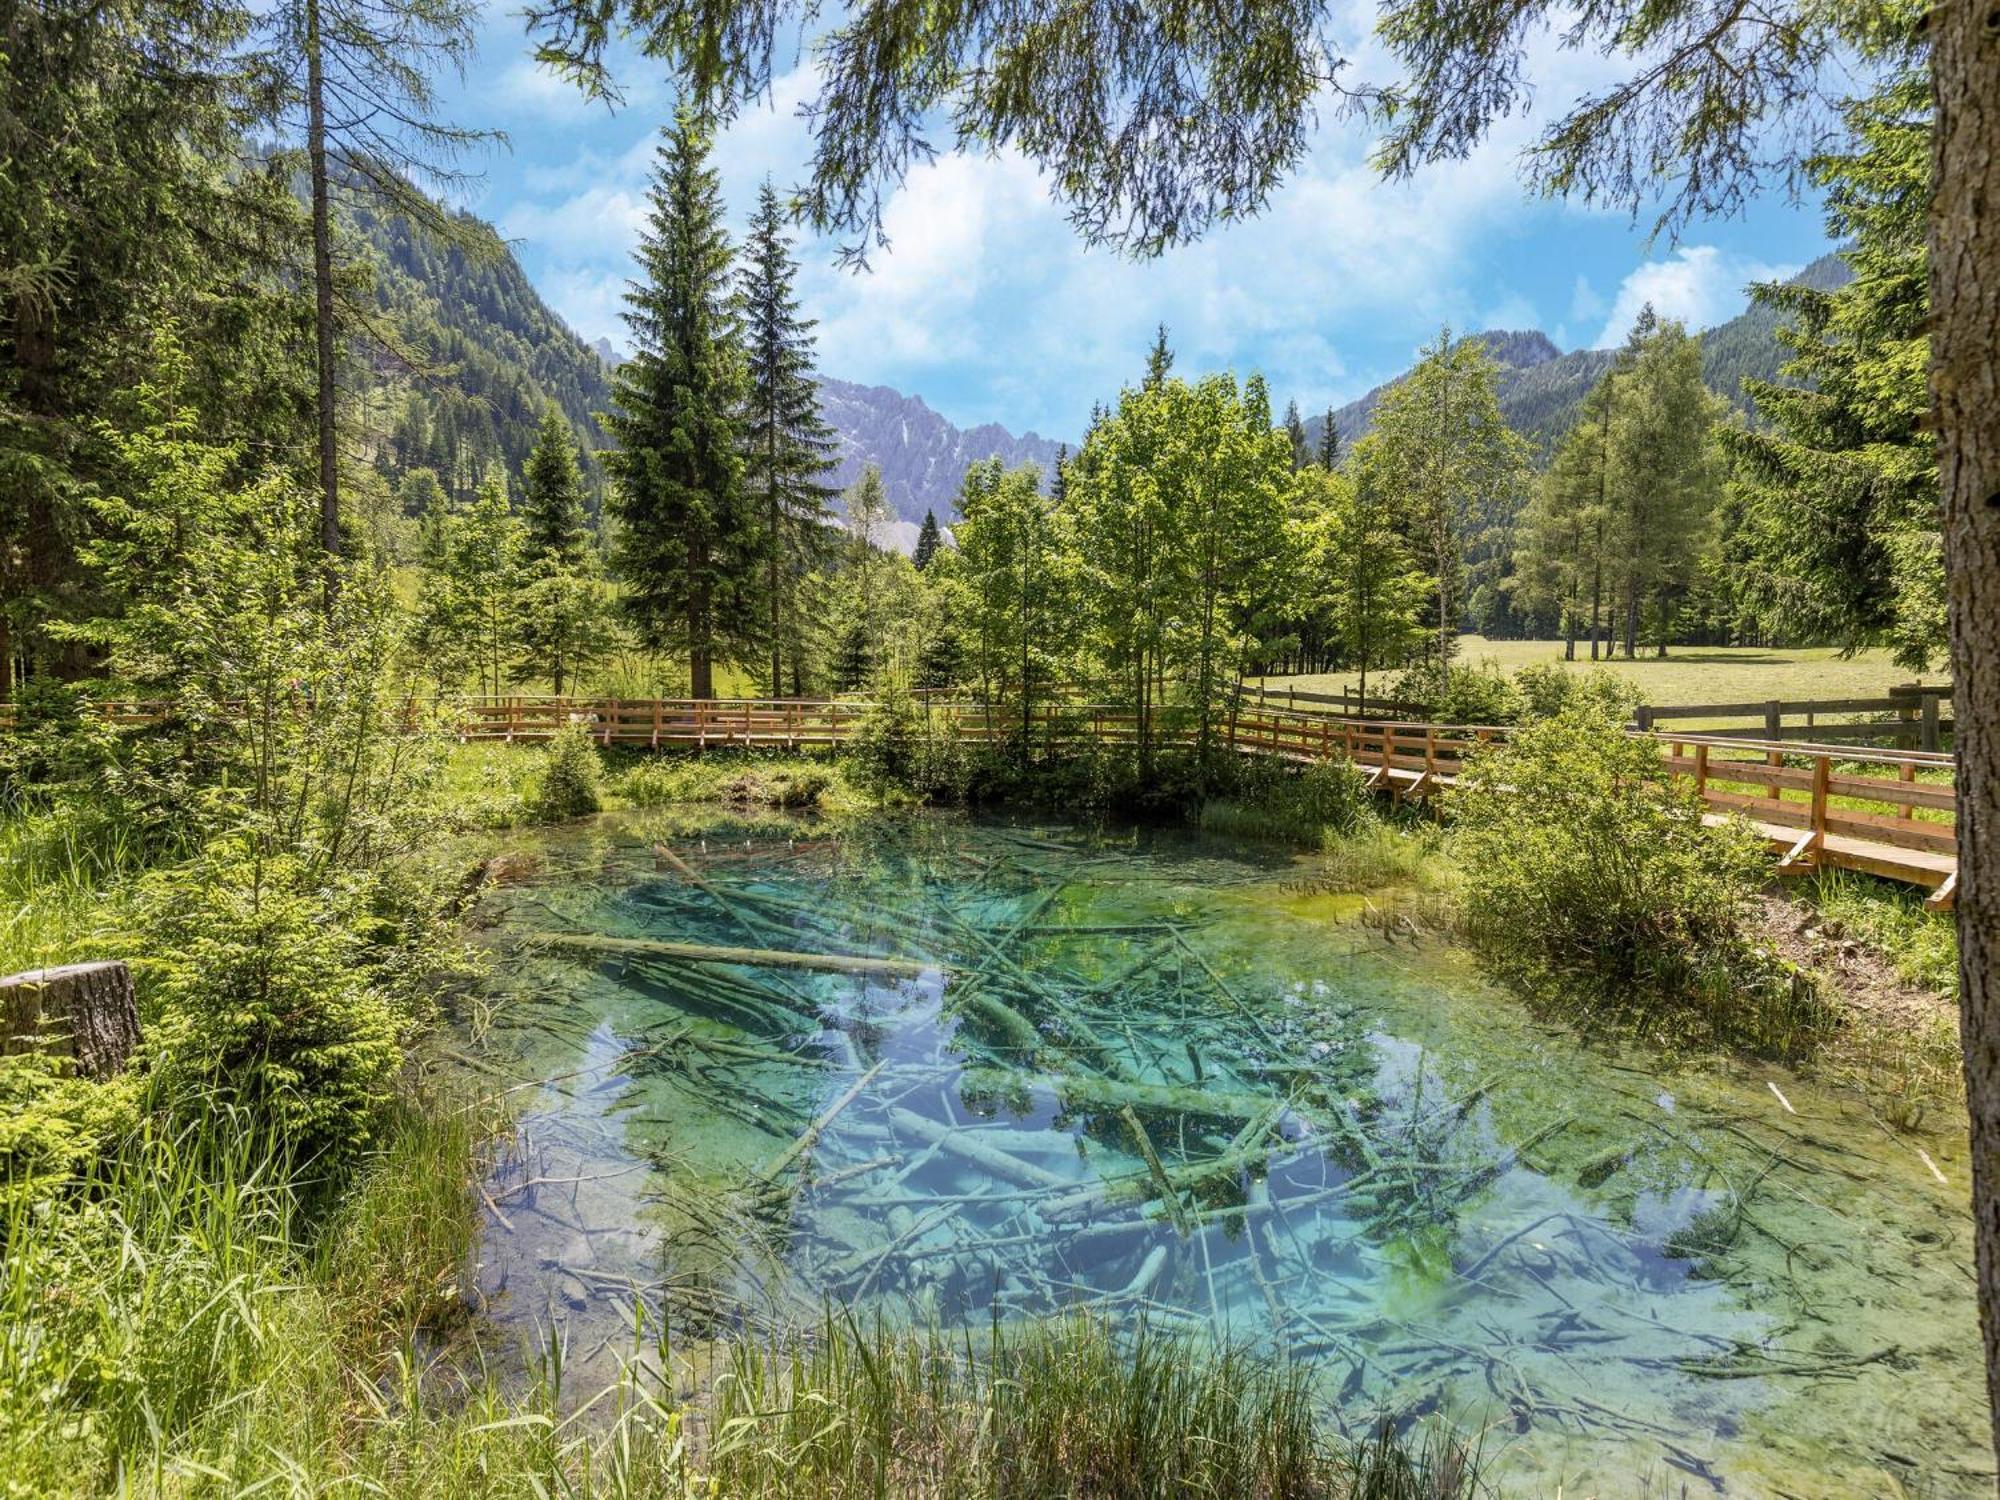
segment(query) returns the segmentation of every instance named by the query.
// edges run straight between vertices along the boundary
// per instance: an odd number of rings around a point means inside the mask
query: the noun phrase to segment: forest
[[[1243,372],[1187,369],[1165,324],[1047,470],[975,461],[905,555],[879,470],[840,489],[800,257],[872,232],[926,115],[1034,158],[1088,240],[1154,256],[1264,201],[1328,66],[1271,13],[1248,54],[1192,7],[1112,48],[1001,6],[904,38],[874,9],[832,26],[809,183],[726,203],[714,151],[737,104],[766,88],[777,7],[544,6],[529,14],[533,54],[586,97],[617,97],[606,49],[625,36],[673,71],[680,101],[659,131],[615,368],[547,311],[488,225],[441,205],[483,135],[446,117],[438,81],[473,67],[474,8],[454,0],[11,5],[0,19],[0,967],[9,1045],[0,1061],[0,1484],[35,1493],[802,1494],[1462,1496],[1553,1491],[1551,1432],[1590,1446],[1593,1484],[1658,1460],[1723,1485],[1873,1483],[1847,1420],[1780,1399],[1691,1435],[1671,1412],[1617,1419],[1554,1366],[1598,1342],[1659,1380],[1924,1380],[1951,1419],[1927,1470],[1883,1469],[1948,1495],[1990,1488],[2000,1368],[1988,826],[1988,661],[1960,493],[1993,490],[1991,415],[1964,416],[1965,313],[1940,292],[1938,203],[1963,187],[1950,128],[1996,130],[1944,77],[1993,36],[1891,3],[1785,8],[1794,45],[1779,59],[1705,3],[1619,8],[1607,56],[1694,36],[1736,66],[1678,77],[1705,102],[1678,137],[1639,82],[1547,138],[1541,188],[1721,213],[1748,180],[1743,131],[1836,50],[1868,75],[1791,161],[1845,267],[1754,289],[1780,371],[1646,308],[1617,349],[1517,371],[1487,338],[1444,327],[1345,430]],[[1956,809],[1955,919],[1884,883],[1827,870],[1780,891],[1763,843],[1661,765],[1617,665],[1713,646],[1867,649],[1956,679],[1957,767],[1906,757],[1905,822]],[[1785,1161],[1811,1214],[1945,1225],[1911,1253],[1936,1332],[1921,1353],[1740,1334],[1703,1299],[1726,1287],[1762,1329],[1809,1233],[1757,1194]],[[1246,683],[1323,672],[1481,735],[1448,788],[1236,753]],[[1519,86],[1515,32],[1423,2],[1384,6],[1378,33],[1407,74],[1370,104],[1390,176],[1455,153]],[[1639,1178],[1682,1160],[1632,1133],[1602,1051],[1616,1047],[1742,1138],[1768,1095],[1878,1159],[1845,1179],[1792,1138],[1665,1186],[1687,1218],[1653,1234]],[[591,741],[593,701],[844,702],[855,729],[826,750],[646,755]],[[558,1169],[524,1143],[579,1119],[570,1080],[683,1088],[656,1137]],[[67,965],[111,965],[112,1061],[41,1043]],[[1654,1263],[1672,1265],[1700,1346],[1589,1322],[1572,1297],[1628,1303]],[[636,1216],[665,1238],[738,1256],[613,1284],[599,1240]],[[548,746],[486,742],[475,706],[516,695],[577,706]],[[1461,1291],[1507,1277],[1507,1306],[1568,1287],[1537,1333],[1446,1320]],[[1504,1081],[1546,1025],[1585,1102],[1559,1116]],[[1810,783],[1816,819],[1865,762],[1800,769],[1771,749],[1770,801]],[[547,1312],[611,1317],[574,1348],[488,1275],[515,1262]],[[1463,650],[1472,634],[1560,643],[1512,681]],[[1493,1457],[1442,1403],[1469,1391],[1524,1441]],[[548,1186],[578,1215],[545,1251],[517,1235]],[[1829,1258],[1812,1287],[1837,1301],[1881,1266]],[[1041,1243],[1089,1245],[1102,1274],[1015,1258]],[[1341,1372],[1331,1397],[1290,1358],[1304,1349]],[[1561,1213],[1596,1253],[1543,1250]],[[1328,1294],[1344,1276],[1372,1288],[1368,1318]],[[1416,1283],[1453,1288],[1423,1317],[1397,1300]],[[651,1196],[579,1208],[642,1170]],[[1113,76],[1156,48],[1189,72]]]

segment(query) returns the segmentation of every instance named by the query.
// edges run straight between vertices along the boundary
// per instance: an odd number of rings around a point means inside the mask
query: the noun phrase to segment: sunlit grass
[[[1673,647],[1663,660],[1644,648],[1633,662],[1618,658],[1608,664],[1637,687],[1644,701],[1654,704],[1817,700],[1884,696],[1889,687],[1914,680],[1917,675],[1895,664],[1888,650],[1872,649],[1845,656],[1836,648],[1689,647]],[[1587,643],[1579,643],[1579,661],[1565,662],[1562,641],[1488,640],[1477,635],[1459,639],[1459,658],[1467,662],[1494,661],[1509,675],[1524,666],[1552,664],[1583,673],[1606,664],[1589,662]],[[1358,685],[1354,672],[1263,678],[1268,687],[1292,684],[1303,690],[1335,692]],[[1370,673],[1370,694],[1387,692],[1392,674]],[[1925,681],[1943,680],[1935,673]],[[1677,730],[1691,727],[1676,721]]]
[[[1250,1496],[1400,1500],[1471,1495],[1470,1463],[1445,1428],[1353,1446],[1333,1433],[1304,1368],[1269,1364],[1242,1351],[1074,1319],[949,1334],[858,1326],[837,1314],[791,1338],[719,1344],[684,1362],[640,1319],[621,1378],[603,1391],[565,1389],[562,1345],[551,1345],[532,1379],[502,1381],[476,1348],[463,1281],[474,1243],[479,1112],[424,1089],[392,1111],[373,1154],[337,1181],[287,1157],[244,1115],[220,1112],[137,1132],[82,1177],[65,1201],[15,1202],[0,1220],[0,1492],[41,1495],[349,1492],[418,1497],[863,1497],[988,1500]]]

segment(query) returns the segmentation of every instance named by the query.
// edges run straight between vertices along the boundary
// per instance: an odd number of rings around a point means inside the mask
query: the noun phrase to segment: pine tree
[[[524,526],[524,556],[531,562],[547,561],[564,566],[573,566],[584,557],[589,537],[581,474],[572,429],[560,410],[552,402],[544,408],[535,446],[524,465],[521,509]]]
[[[1174,363],[1174,354],[1168,343],[1168,329],[1162,321],[1157,325],[1154,343],[1148,353],[1144,386],[1150,390],[1162,386],[1170,374]]]
[[[321,505],[320,546],[331,557],[341,552],[337,414],[342,376],[342,341],[357,319],[336,307],[342,292],[335,261],[335,196],[372,197],[445,237],[456,237],[454,221],[409,181],[413,171],[449,178],[454,157],[496,133],[459,127],[440,119],[432,71],[439,67],[461,73],[474,48],[477,7],[468,0],[281,0],[263,19],[276,49],[298,65],[287,72],[279,101],[281,125],[303,142],[310,203],[316,382],[317,457]],[[329,568],[326,585],[330,599],[336,574]]]
[[[1747,387],[1766,426],[1722,434],[1732,462],[1732,489],[1744,511],[1749,570],[1745,591],[1775,625],[1806,639],[1833,639],[1847,646],[1888,643],[1902,666],[1924,671],[1946,654],[1943,542],[1938,511],[1938,454],[1927,383],[1930,308],[1925,237],[1930,165],[1930,98],[1924,78],[1909,74],[1846,110],[1855,145],[1813,162],[1812,175],[1828,192],[1828,228],[1857,274],[1834,292],[1786,284],[1756,287],[1757,301],[1791,314],[1795,325],[1777,335],[1790,351],[1786,384],[1751,382]]]
[[[920,570],[927,570],[941,544],[941,533],[933,509],[927,509],[920,528],[912,559],[915,566]]]
[[[1321,468],[1333,473],[1339,466],[1341,453],[1339,433],[1333,408],[1329,406],[1324,415],[1317,460]]]
[[[687,653],[691,696],[713,697],[715,661],[741,653],[761,637],[765,532],[743,490],[741,414],[746,382],[729,291],[730,248],[723,225],[718,178],[708,164],[709,138],[685,113],[664,131],[650,192],[651,206],[639,253],[641,278],[628,293],[626,318],[635,353],[617,372],[608,426],[619,447],[606,456],[618,528],[616,566],[627,587],[622,601],[644,645]]]
[[[1312,461],[1312,453],[1308,435],[1295,399],[1287,403],[1284,424],[1292,444],[1293,466],[1295,472],[1304,468]]]
[[[745,425],[744,481],[747,495],[760,508],[766,548],[765,583],[771,696],[783,696],[783,648],[787,616],[796,609],[798,581],[823,559],[825,527],[832,490],[822,479],[834,466],[835,436],[821,416],[813,357],[815,320],[801,318],[795,288],[797,269],[778,196],[767,179],[751,224],[737,287],[750,380]]]

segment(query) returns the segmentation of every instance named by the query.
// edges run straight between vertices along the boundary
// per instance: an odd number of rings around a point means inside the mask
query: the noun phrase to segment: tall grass
[[[980,1344],[932,1332],[892,1333],[831,1319],[819,1338],[785,1348],[737,1346],[704,1411],[704,1474],[726,1494],[752,1500],[828,1500],[871,1495],[1008,1500],[1186,1497],[1190,1500],[1233,1500],[1237,1497],[1380,1497],[1384,1500],[1469,1494],[1474,1466],[1449,1438],[1413,1443],[1385,1435],[1358,1448],[1332,1438],[1322,1426],[1307,1371],[1141,1328],[1119,1335],[1101,1321],[1073,1316],[1009,1331],[998,1324]]]
[[[57,1200],[12,1199],[0,1226],[0,1494],[383,1494],[412,1497],[874,1497],[998,1500],[1061,1495],[1083,1500],[1237,1496],[1439,1500],[1473,1493],[1471,1467],[1445,1434],[1348,1446],[1323,1425],[1304,1371],[1260,1362],[1246,1354],[1075,1319],[963,1338],[862,1328],[838,1318],[800,1340],[722,1345],[696,1365],[682,1364],[637,1325],[624,1376],[604,1391],[565,1390],[561,1343],[551,1345],[534,1379],[506,1379],[486,1365],[462,1282],[475,1243],[477,1112],[440,1098],[400,1104],[359,1173],[335,1182],[290,1159],[244,1115],[226,1110],[137,1132]]]
[[[160,854],[139,828],[115,809],[78,799],[48,810],[23,808],[0,814],[0,975],[81,958],[91,943],[119,929],[122,913],[120,886]]]

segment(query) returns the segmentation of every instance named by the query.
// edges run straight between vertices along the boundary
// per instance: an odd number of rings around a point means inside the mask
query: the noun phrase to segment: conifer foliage
[[[607,456],[614,516],[620,524],[616,560],[626,586],[624,606],[643,644],[686,653],[692,697],[714,697],[714,664],[755,647],[763,624],[757,587],[767,543],[743,484],[743,413],[746,384],[731,286],[731,247],[724,227],[718,177],[708,163],[709,139],[703,128],[685,114],[664,130],[651,187],[651,206],[639,253],[641,279],[628,291],[626,319],[635,354],[618,372],[608,423],[619,449]]]
[[[795,288],[797,268],[777,193],[767,179],[753,217],[737,284],[748,373],[748,397],[744,421],[745,488],[759,510],[766,540],[765,549],[770,695],[782,696],[784,679],[783,643],[799,633],[787,628],[786,617],[796,612],[799,579],[823,558],[827,503],[833,492],[823,479],[833,466],[834,432],[822,418],[813,367],[813,320],[802,317]]]

